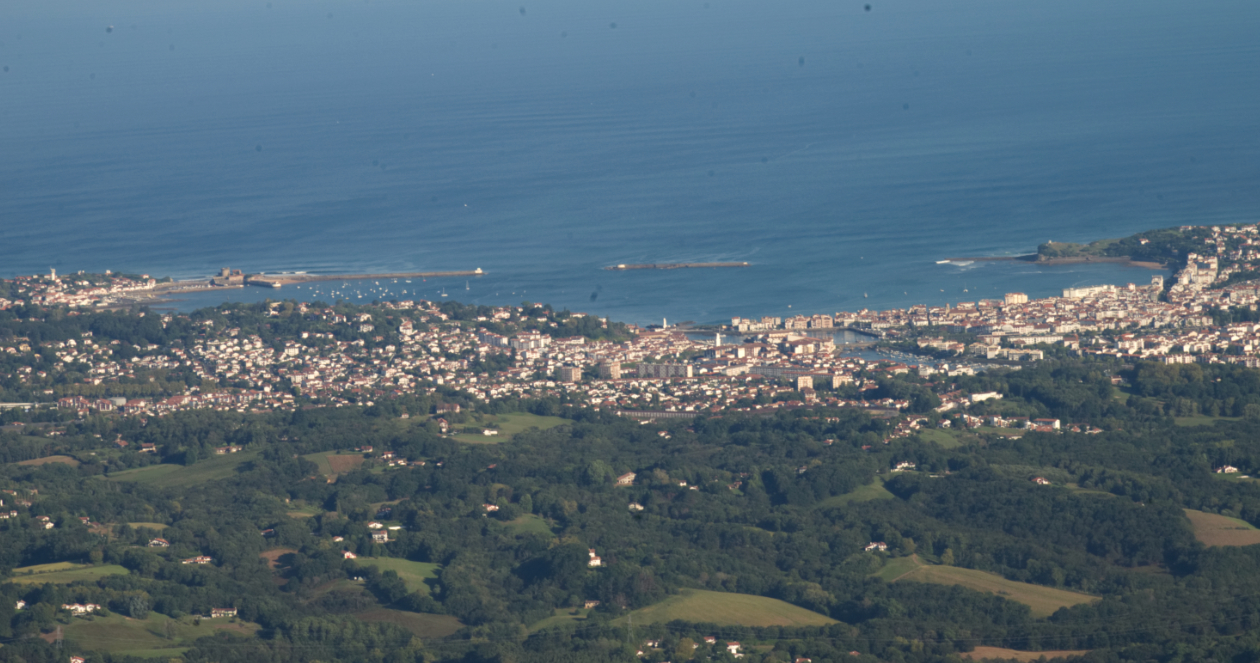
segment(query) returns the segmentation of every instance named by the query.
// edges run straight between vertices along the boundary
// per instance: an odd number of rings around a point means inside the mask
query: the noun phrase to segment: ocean
[[[249,271],[350,273],[484,269],[484,277],[238,290],[189,296],[174,305],[185,310],[226,300],[428,298],[489,305],[535,301],[635,323],[697,321],[970,301],[1018,290],[1036,298],[1082,284],[1147,282],[1156,271],[1111,264],[1046,267],[1016,261],[937,265],[945,257],[1023,255],[1046,241],[1087,241],[1173,225],[1260,222],[1260,4],[1246,1],[1085,0],[799,0],[777,3],[740,0],[215,0],[102,0],[90,3],[7,0],[0,13],[0,276],[107,269],[181,278],[207,275],[225,266]],[[749,261],[742,269],[607,272],[614,263]]]

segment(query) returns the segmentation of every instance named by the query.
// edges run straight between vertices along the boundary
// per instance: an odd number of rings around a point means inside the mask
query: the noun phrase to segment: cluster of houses
[[[21,493],[16,489],[2,489],[0,493],[10,496],[11,506],[22,507],[28,510],[34,503],[30,498],[38,495],[38,489],[21,489]],[[49,515],[39,515],[31,517],[37,528],[48,530],[56,529],[56,524]],[[7,510],[0,509],[0,520],[12,520],[21,517],[21,513],[16,509],[11,508]],[[90,525],[90,517],[78,517],[79,521],[85,525]],[[6,506],[5,498],[0,498],[0,507]],[[18,497],[19,493],[26,497]]]
[[[1031,300],[1024,293],[1007,293],[1003,299],[986,299],[936,307],[921,306],[883,311],[871,310],[790,319],[762,318],[759,322],[735,317],[731,328],[740,331],[813,328],[827,326],[886,332],[919,327],[941,327],[951,333],[975,335],[979,340],[969,345],[944,338],[919,338],[919,347],[976,354],[987,359],[1038,360],[1044,355],[1035,346],[1063,346],[1083,353],[1156,360],[1171,363],[1236,363],[1260,368],[1260,324],[1213,325],[1210,310],[1223,306],[1255,309],[1260,302],[1260,290],[1255,283],[1229,283],[1232,276],[1260,271],[1260,223],[1234,226],[1182,227],[1182,231],[1202,238],[1202,248],[1187,255],[1186,263],[1165,293],[1163,276],[1153,276],[1149,285],[1095,286],[1064,289],[1062,296]],[[1096,336],[1084,340],[1080,334],[1108,330],[1124,332],[1111,340]]]
[[[102,607],[98,604],[92,603],[68,603],[61,606],[62,609],[69,612],[74,616],[80,616],[89,615],[100,611]],[[238,613],[237,608],[213,608],[207,618],[215,618],[236,617]],[[26,601],[17,601],[16,608],[18,611],[24,609],[26,605]]]
[[[735,658],[742,658],[746,655],[740,651],[742,646],[739,641],[729,641],[724,644],[724,650]],[[644,642],[642,647],[636,652],[637,656],[642,657],[646,656],[645,649],[659,649],[661,645],[659,640],[655,640],[649,639]],[[715,647],[718,643],[716,636],[704,636],[703,641],[705,646]],[[808,663],[811,659],[796,658],[796,663],[803,662]],[[698,649],[701,645],[698,643],[692,643],[693,650]],[[598,605],[598,601],[588,602]]]
[[[507,337],[449,322],[433,303],[404,301],[381,305],[376,311],[347,316],[302,304],[299,313],[331,324],[363,325],[378,317],[398,319],[395,336],[375,336],[376,345],[370,347],[363,341],[336,341],[324,333],[306,332],[276,348],[235,328],[216,330],[207,320],[201,324],[205,337],[189,348],[133,347],[140,354],[123,361],[116,352],[119,342],[97,343],[89,335],[52,344],[60,362],[51,371],[78,370],[88,374],[88,382],[97,386],[159,370],[185,369],[213,384],[229,383],[235,386],[210,390],[190,388],[184,393],[160,399],[67,396],[57,406],[84,414],[95,411],[155,416],[186,409],[248,410],[297,407],[292,392],[333,404],[433,389],[432,384],[453,387],[479,399],[569,394],[601,407],[695,411],[720,407],[763,393],[761,381],[790,378],[809,391],[818,380],[845,385],[858,365],[835,362],[832,343],[807,337],[772,336],[759,343],[712,347],[674,331],[643,331],[624,343],[590,341],[582,337],[554,338],[529,329]],[[510,351],[517,359],[504,370],[491,374],[469,371],[470,361]],[[502,307],[485,320],[542,323],[515,307]],[[696,366],[670,359],[705,348],[710,349]],[[48,370],[20,375],[31,380],[50,378]],[[601,379],[582,380],[587,370]],[[12,352],[34,351],[26,344]]]
[[[1079,423],[1062,424],[1061,420],[1053,418],[1036,418],[996,415],[975,416],[965,413],[960,416],[965,425],[972,428],[985,427],[1017,429],[1035,432],[1056,433],[1070,432],[1088,434],[1097,434],[1103,432],[1100,428],[1087,424]]]
[[[79,603],[73,603],[71,604],[63,604],[61,608],[76,616],[85,615],[97,612],[101,609],[100,605],[92,603],[81,604]]]
[[[18,304],[28,303],[47,306],[94,307],[112,304],[125,297],[153,290],[158,282],[147,275],[141,275],[137,278],[113,274],[108,271],[103,275],[86,276],[83,272],[59,277],[53,268],[48,275],[21,276],[13,278],[15,300],[0,298],[0,311]]]

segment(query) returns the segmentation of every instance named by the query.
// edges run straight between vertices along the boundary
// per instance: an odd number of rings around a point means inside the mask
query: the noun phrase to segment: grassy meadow
[[[117,655],[178,657],[196,639],[210,635],[218,631],[226,631],[241,635],[250,635],[258,630],[258,626],[225,618],[201,620],[200,625],[195,625],[193,617],[173,619],[156,612],[150,612],[147,619],[139,620],[119,615],[110,615],[106,617],[75,618],[64,629],[64,639],[76,642],[81,648],[104,651]]]
[[[977,646],[973,651],[960,654],[960,657],[971,660],[1016,660],[1022,663],[1035,661],[1086,655],[1090,650],[1059,650],[1037,651],[1022,651],[1004,648],[984,646]]]
[[[343,450],[339,451],[318,452],[304,455],[305,459],[314,462],[319,468],[320,474],[327,476],[334,476],[347,473],[361,466],[366,459],[363,453]]]
[[[919,567],[907,570],[903,567],[895,570],[904,571],[894,578],[899,581],[924,582],[945,585],[956,585],[984,593],[994,594],[1030,606],[1035,617],[1048,617],[1060,608],[1097,601],[1098,597],[1071,591],[1009,580],[998,575],[977,570],[948,566],[927,565],[919,561],[916,555],[905,559],[911,560]]]
[[[871,483],[860,487],[848,493],[831,497],[817,503],[813,508],[829,508],[846,506],[850,504],[882,499],[892,499],[896,497],[884,487],[884,478],[878,477]]]
[[[381,571],[394,570],[409,590],[418,592],[427,595],[430,589],[425,580],[436,578],[440,565],[431,563],[417,562],[399,558],[365,557],[360,556],[354,561],[361,566],[374,566]]]
[[[233,475],[240,466],[256,458],[261,451],[255,450],[211,457],[188,466],[173,464],[160,464],[113,473],[108,476],[109,480],[134,482],[161,488],[182,487],[227,478]]]
[[[967,443],[963,440],[964,433],[947,429],[933,428],[935,429],[922,429],[916,433],[920,439],[936,444],[942,448],[949,449],[960,447]]]
[[[517,434],[531,428],[545,430],[573,422],[562,418],[536,415],[528,413],[512,413],[485,417],[482,422],[469,422],[462,424],[452,424],[452,429],[456,430],[468,426],[476,426],[480,428],[490,428],[498,430],[499,434],[495,436],[489,436],[458,433],[451,435],[453,439],[464,442],[478,444],[494,444],[509,441]]]
[[[1188,427],[1211,426],[1222,421],[1239,421],[1240,417],[1216,417],[1205,415],[1196,415],[1185,417],[1175,417],[1174,420],[1175,425],[1181,427]]]
[[[895,557],[886,559],[883,566],[874,575],[887,582],[893,582],[923,566],[923,563],[918,560],[917,556],[909,557]]]
[[[503,523],[506,526],[515,534],[519,535],[526,534],[536,534],[549,537],[553,535],[552,529],[543,517],[533,514],[525,514],[517,518]]]
[[[583,608],[558,608],[554,610],[553,615],[535,623],[529,626],[528,630],[533,632],[550,628],[555,628],[584,621],[591,610]]]
[[[406,629],[418,637],[424,639],[442,638],[453,634],[465,625],[453,616],[411,612],[384,608],[379,608],[354,614],[355,618],[367,623],[391,623]]]
[[[57,463],[66,464],[75,467],[79,466],[80,462],[74,458],[64,455],[54,455],[46,457],[21,461],[15,464],[22,466],[38,466],[51,463]]]
[[[1243,520],[1206,512],[1184,509],[1191,524],[1196,539],[1207,546],[1246,546],[1260,543],[1260,530]]]
[[[21,584],[68,584],[80,581],[95,581],[103,577],[111,575],[125,575],[130,572],[124,567],[117,565],[100,565],[78,564],[67,562],[55,563],[15,568],[10,582]]]
[[[820,626],[838,623],[831,618],[776,599],[751,595],[701,590],[685,590],[656,604],[634,611],[631,615],[636,623],[662,623],[677,620],[735,626]]]

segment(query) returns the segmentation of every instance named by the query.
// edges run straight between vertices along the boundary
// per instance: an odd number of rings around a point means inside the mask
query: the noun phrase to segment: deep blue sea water
[[[1151,271],[1112,265],[1042,267],[1021,263],[934,264],[947,256],[1027,254],[1043,241],[1085,241],[1173,225],[1260,221],[1260,4],[1247,0],[1053,0],[868,0],[751,1],[747,0],[249,0],[8,0],[0,5],[0,168],[0,275],[109,269],[189,278],[228,266],[253,271],[348,272],[485,269],[483,278],[393,284],[231,291],[226,298],[330,297],[332,287],[357,301],[402,294],[494,304],[540,301],[628,321],[697,320],[954,302],[1018,291],[1042,297],[1074,284],[1148,282]],[[748,269],[605,272],[612,263],[748,260]],[[189,297],[182,307],[214,303],[226,295]]]

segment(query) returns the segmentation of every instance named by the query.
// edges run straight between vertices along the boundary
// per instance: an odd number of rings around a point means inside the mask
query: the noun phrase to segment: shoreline
[[[180,301],[215,298],[211,293],[221,290],[243,290],[251,286],[271,290],[280,290],[282,286],[327,281],[368,281],[384,279],[470,278],[487,275],[483,269],[468,270],[366,273],[306,273],[290,272],[241,274],[239,270],[231,274],[189,278],[158,283],[147,289],[139,289],[117,294],[95,303],[96,309],[115,310],[147,305],[181,308]],[[1035,254],[997,256],[993,255],[956,257],[935,261],[940,264],[971,262],[1022,262],[1052,266],[1063,265],[1101,263],[1155,270],[1171,269],[1167,264],[1135,260],[1127,256],[1077,256],[1053,258],[1042,258]],[[669,263],[623,264],[603,267],[601,271],[627,271],[645,269],[667,270],[693,268],[750,267],[749,262],[712,262],[708,263]],[[881,335],[865,330],[851,328],[847,331],[878,339]],[[720,330],[724,325],[715,321],[694,331]],[[833,334],[843,328],[828,328]],[[278,293],[274,297],[285,298],[286,294]],[[298,293],[287,296],[302,298]],[[245,299],[257,299],[245,295]]]
[[[1104,263],[1119,264],[1148,269],[1168,269],[1167,265],[1155,262],[1134,260],[1127,256],[1078,256],[1051,258],[1042,258],[1037,254],[1026,254],[1028,255],[1009,256],[953,257],[945,259],[949,262],[960,262],[967,261],[974,262],[1019,261],[1050,266],[1091,263]]]

